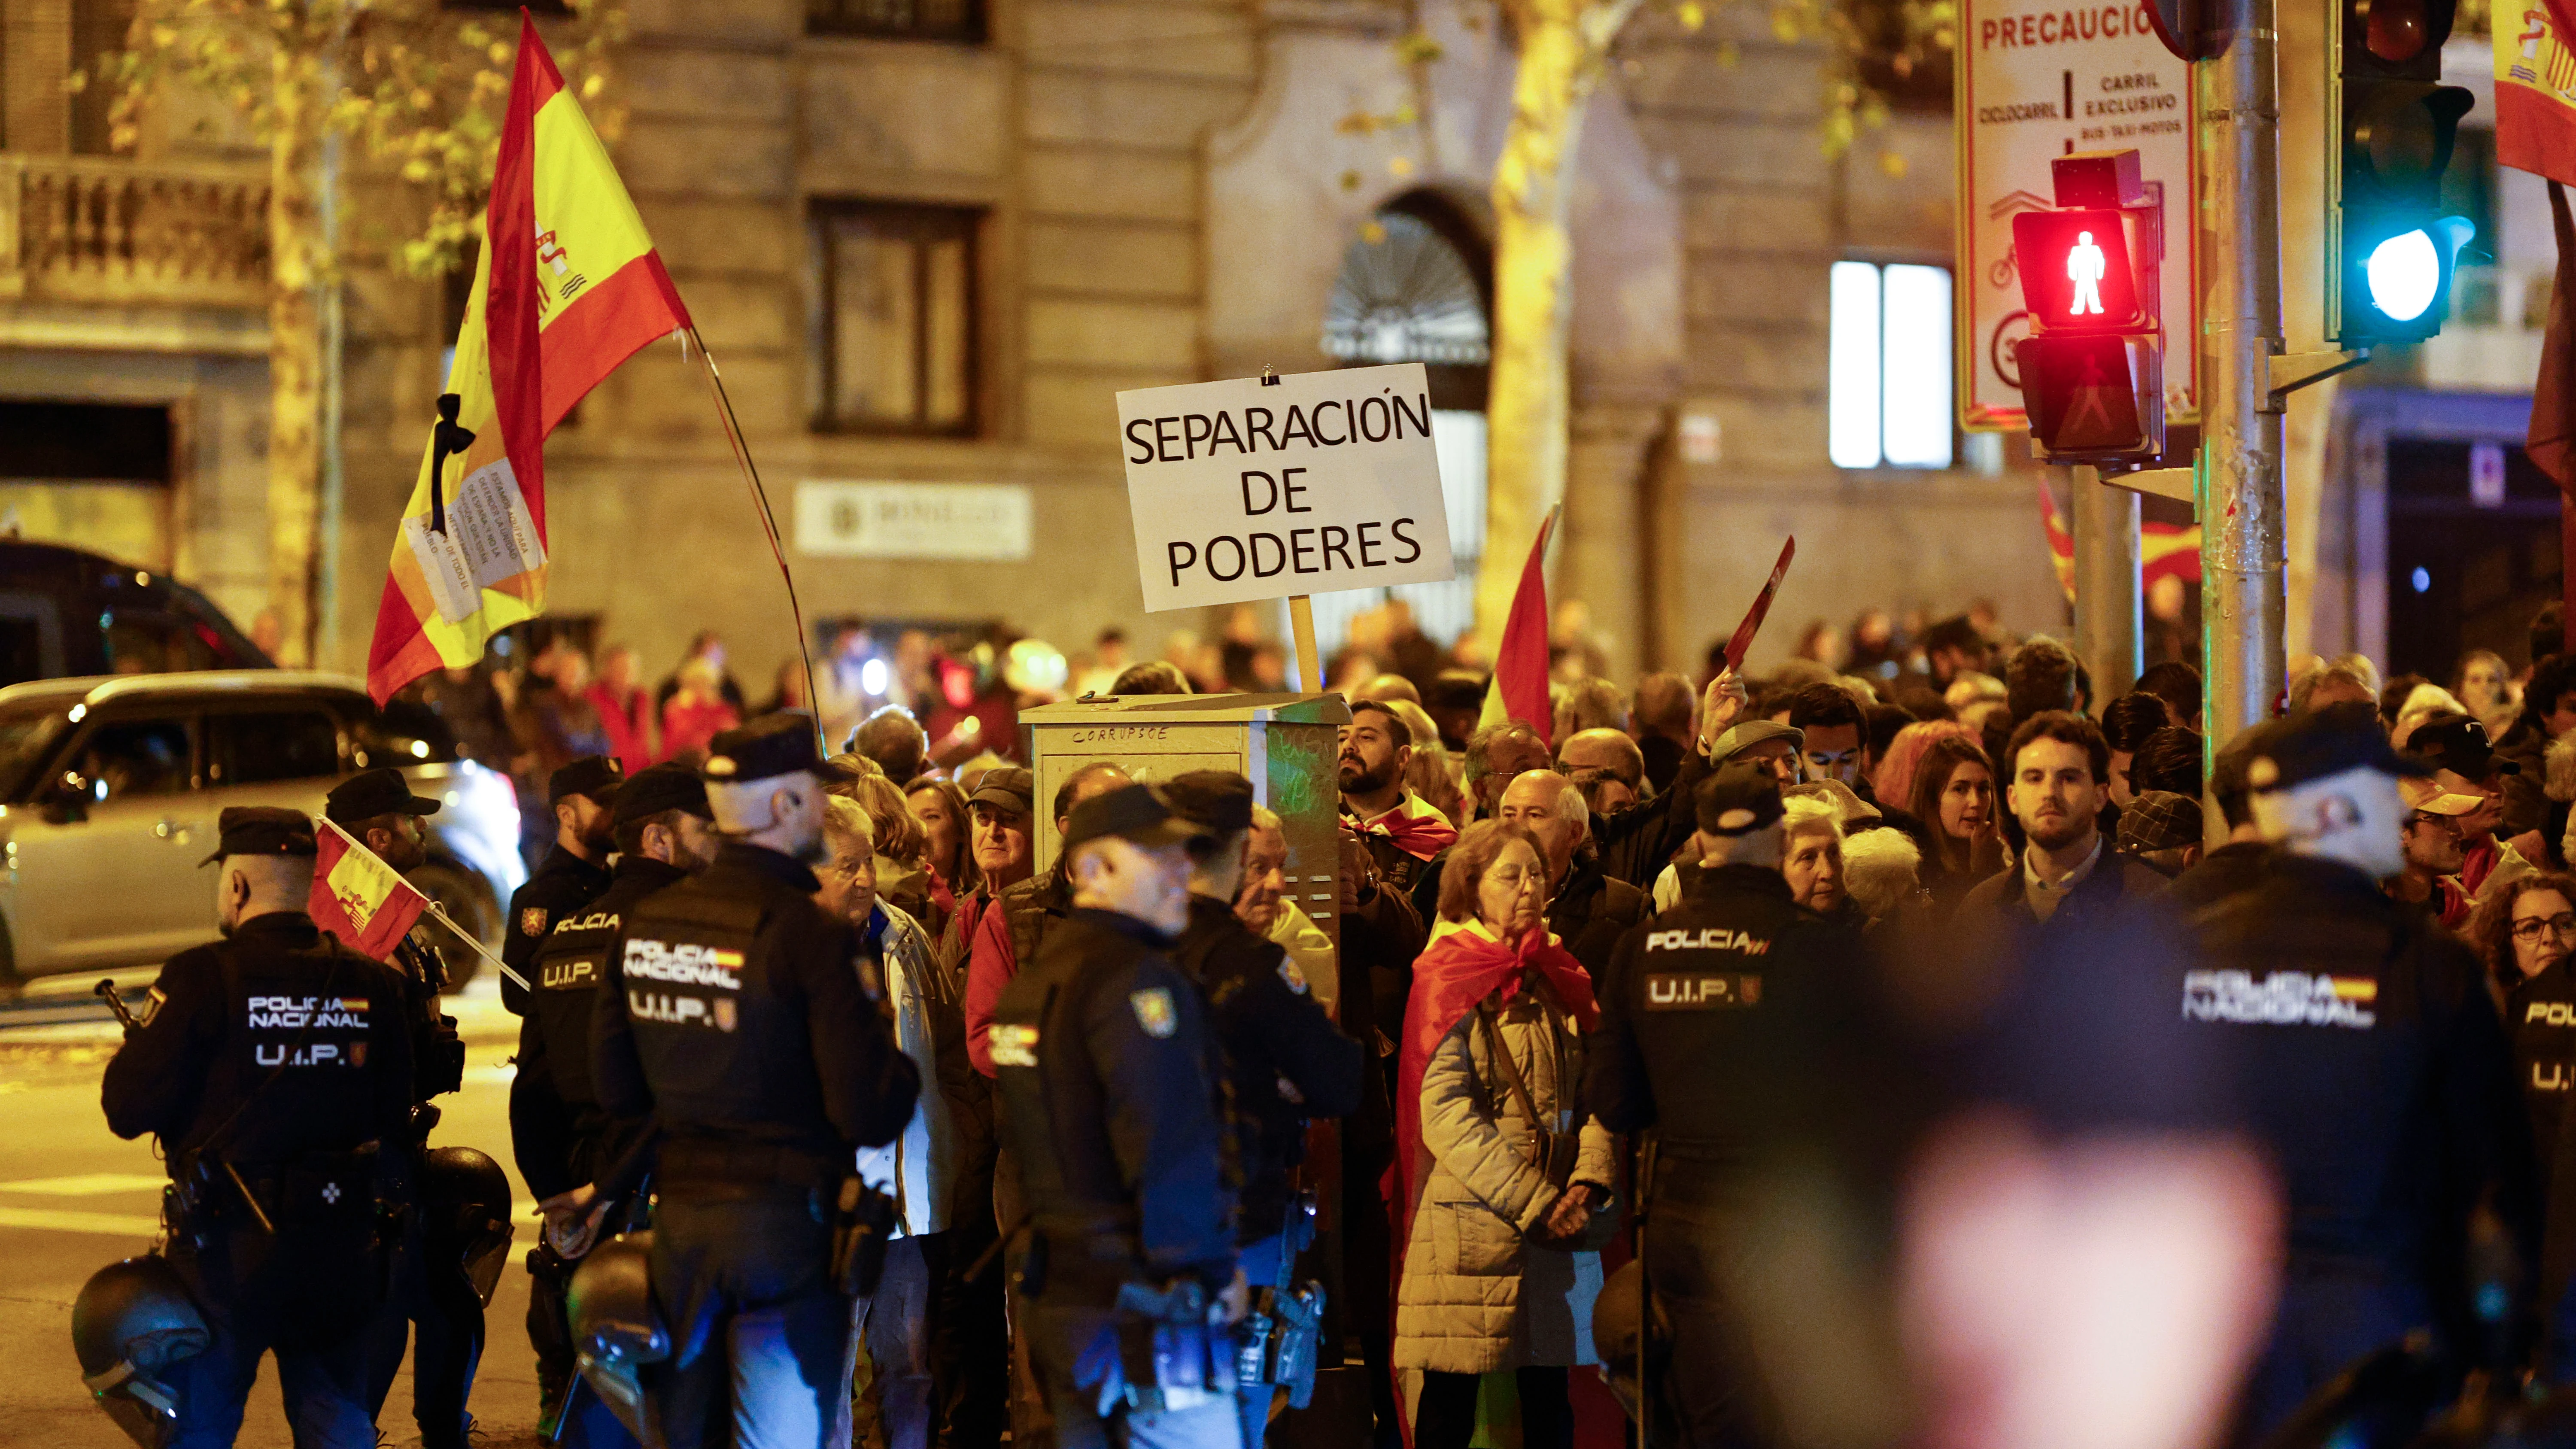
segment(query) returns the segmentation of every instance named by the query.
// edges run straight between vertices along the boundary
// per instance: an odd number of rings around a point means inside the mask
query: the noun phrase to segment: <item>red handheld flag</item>
[[[387,960],[429,905],[428,899],[372,851],[325,817],[316,817],[318,855],[308,910],[317,925],[349,947],[379,961]]]
[[[1528,724],[1544,742],[1552,743],[1552,710],[1549,688],[1549,623],[1543,560],[1560,509],[1552,509],[1537,534],[1514,597],[1496,654],[1495,667],[1479,723],[1479,729],[1515,720]]]
[[[1794,557],[1796,540],[1791,536],[1786,542],[1764,587],[1726,646],[1727,669],[1740,673],[1747,653],[1769,611]]]

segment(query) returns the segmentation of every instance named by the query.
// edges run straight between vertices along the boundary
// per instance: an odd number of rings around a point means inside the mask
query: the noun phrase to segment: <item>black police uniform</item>
[[[2576,972],[2563,960],[2515,984],[2506,995],[2504,1020],[2511,1042],[2515,1070],[2531,1126],[2534,1149],[2546,1202],[2555,1179],[2551,1169],[2560,1135],[2560,1124],[2572,1085],[2576,1085]]]
[[[379,1282],[377,1145],[399,1137],[411,1107],[410,1035],[403,1026],[401,985],[385,968],[327,940],[302,911],[279,911],[244,920],[224,942],[183,951],[162,968],[145,1015],[106,1068],[102,1097],[110,1127],[121,1137],[158,1135],[174,1182],[164,1201],[171,1259],[211,1319],[216,1334],[210,1349],[168,1372],[181,1392],[179,1446],[230,1445],[264,1352],[275,1351],[289,1419],[323,1449],[361,1449],[374,1443],[363,1329]],[[226,851],[310,855],[312,824],[296,811],[226,810]],[[300,848],[279,844],[300,833]]]
[[[593,1014],[593,1086],[612,1118],[659,1117],[658,1196],[650,1271],[674,1348],[659,1420],[671,1449],[725,1442],[738,1421],[751,1426],[743,1442],[770,1445],[847,1434],[851,1303],[830,1276],[834,1203],[855,1169],[855,1148],[891,1142],[909,1121],[921,1083],[862,984],[855,931],[812,901],[820,882],[803,863],[771,849],[737,842],[725,845],[709,870],[659,891],[623,918],[624,943]],[[757,782],[819,767],[808,724],[783,718],[717,736],[707,765],[713,780]]]
[[[522,1028],[510,1106],[514,1158],[534,1197],[541,1202],[599,1180],[639,1143],[645,1124],[617,1122],[600,1106],[591,1076],[592,1019],[609,960],[620,954],[622,917],[647,897],[687,876],[686,870],[644,856],[621,857],[609,890],[556,923],[545,946],[528,964],[533,991]],[[531,1344],[537,1352],[541,1400],[550,1407],[561,1404],[575,1373],[575,1349],[564,1300],[574,1265],[541,1242],[525,1259],[533,1280],[527,1321]],[[563,1442],[592,1447],[628,1441],[610,1414],[587,1414]],[[628,1215],[623,1207],[611,1206],[609,1232]]]
[[[1800,908],[1778,868],[1753,864],[1681,868],[1681,900],[1623,936],[1601,980],[1599,1033],[1587,1050],[1586,1102],[1607,1128],[1628,1134],[1656,1129],[1659,1143],[1645,1238],[1645,1270],[1671,1324],[1673,1365],[1663,1393],[1694,1444],[1761,1444],[1777,1440],[1777,1412],[1754,1367],[1741,1320],[1724,1287],[1745,1247],[1746,1178],[1777,1144],[1811,1136],[1799,1124],[1821,1108],[1810,1063],[1847,1049],[1840,1041],[1868,995],[1858,933]]]
[[[1031,1293],[1032,1347],[1064,1449],[1090,1449],[1108,1440],[1092,1383],[1077,1385],[1076,1363],[1112,1333],[1120,1288],[1133,1283],[1156,1289],[1190,1281],[1212,1296],[1230,1282],[1235,1265],[1234,1192],[1227,1182],[1227,1144],[1213,1095],[1224,1068],[1197,989],[1170,959],[1171,942],[1143,922],[1106,910],[1078,907],[1047,938],[1034,969],[1022,969],[998,1002],[991,1037],[1003,1131],[1021,1170],[1035,1235],[1022,1289]]]
[[[529,968],[559,922],[575,914],[610,887],[612,876],[604,861],[595,862],[565,847],[559,838],[509,902],[502,962],[533,982]],[[623,780],[615,758],[590,755],[555,770],[549,781],[549,808],[571,794],[585,794],[606,806]],[[514,1014],[526,1014],[529,992],[504,977],[500,988],[504,1006]]]
[[[2538,1240],[2528,1128],[2512,1078],[2508,1044],[2474,957],[2418,909],[2389,899],[2364,873],[2335,861],[2285,854],[2255,889],[2227,897],[2197,917],[2208,964],[2185,973],[2178,996],[2183,1020],[2203,1032],[2230,1035],[2246,1058],[2245,1112],[2282,1167],[2289,1207],[2289,1274],[2273,1338],[2247,1392],[2255,1432],[2280,1423],[2306,1396],[2361,1355],[2429,1325],[2454,1349],[2470,1346],[2463,1259],[2468,1213],[2489,1200],[2526,1249]]]
[[[387,1294],[369,1328],[368,1412],[379,1416],[410,1346],[413,1363],[413,1413],[426,1449],[457,1449],[471,1425],[467,1407],[484,1340],[483,1304],[464,1266],[469,1246],[416,1210],[405,1213]],[[404,1200],[440,1112],[429,1099],[461,1090],[465,1053],[454,1018],[440,1009],[448,972],[422,926],[417,926],[399,942],[387,964],[403,979],[405,1021],[411,1033],[414,1107],[407,1130],[386,1143],[386,1172],[400,1175]],[[329,819],[344,826],[389,814],[432,815],[439,803],[412,794],[409,783],[396,769],[380,767],[353,776],[331,789],[326,809]]]

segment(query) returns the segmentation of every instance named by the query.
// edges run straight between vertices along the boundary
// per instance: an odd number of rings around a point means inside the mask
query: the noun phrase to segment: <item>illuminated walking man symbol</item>
[[[2095,244],[2089,231],[2081,231],[2076,246],[2069,251],[2066,274],[2074,284],[2074,293],[2070,309],[2070,315],[2102,314],[2104,310],[2098,287],[2107,270],[2107,259],[2102,248]]]

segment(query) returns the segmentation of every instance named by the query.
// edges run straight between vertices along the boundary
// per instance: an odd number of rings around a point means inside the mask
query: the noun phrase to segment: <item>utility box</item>
[[[1338,728],[1350,720],[1348,708],[1336,693],[1093,697],[1023,710],[1019,717],[1034,779],[1036,869],[1051,870],[1061,845],[1053,823],[1055,794],[1076,771],[1094,762],[1112,761],[1138,782],[1155,783],[1195,770],[1218,769],[1240,773],[1251,781],[1256,801],[1280,815],[1288,853],[1285,896],[1339,945],[1336,876],[1339,860]],[[1310,978],[1311,987],[1328,1007],[1337,1007],[1337,980]]]

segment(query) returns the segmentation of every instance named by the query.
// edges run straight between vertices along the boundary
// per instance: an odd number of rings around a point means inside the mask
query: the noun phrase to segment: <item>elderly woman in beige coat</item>
[[[1421,1371],[1422,1385],[1414,1415],[1416,1449],[1466,1449],[1475,1427],[1478,1375],[1509,1369],[1516,1373],[1524,1449],[1566,1449],[1573,1442],[1566,1369],[1595,1362],[1589,1318],[1602,1281],[1597,1250],[1613,1228],[1614,1140],[1581,1106],[1584,1033],[1597,1022],[1589,977],[1543,925],[1547,874],[1541,846],[1524,826],[1491,820],[1472,827],[1453,848],[1441,883],[1439,926],[1416,966],[1399,1077],[1399,1163],[1409,1224],[1399,1286],[1394,1364]]]

